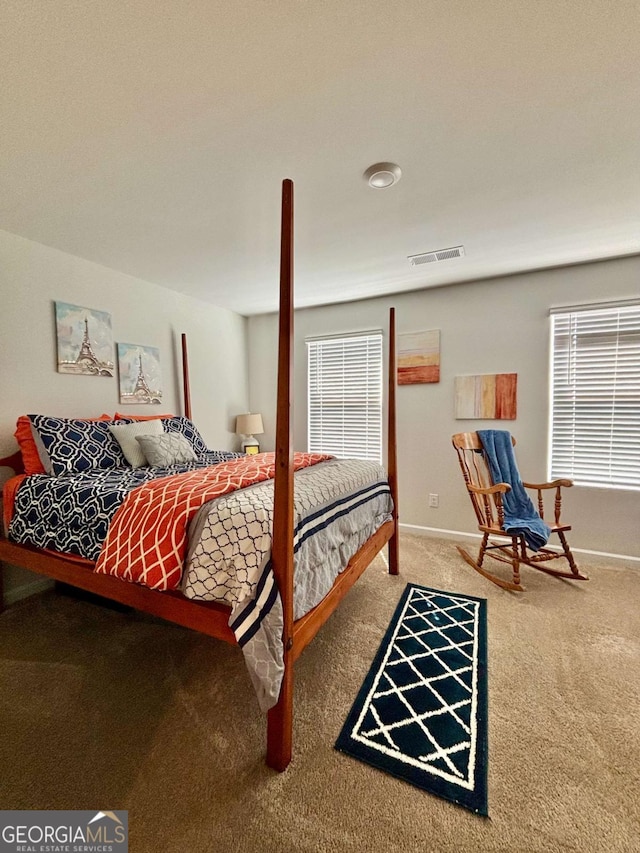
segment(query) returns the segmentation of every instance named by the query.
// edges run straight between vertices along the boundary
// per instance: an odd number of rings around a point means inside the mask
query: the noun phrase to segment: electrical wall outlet
[[[438,508],[439,504],[439,495],[435,493],[430,493],[429,496],[429,507],[434,508]]]

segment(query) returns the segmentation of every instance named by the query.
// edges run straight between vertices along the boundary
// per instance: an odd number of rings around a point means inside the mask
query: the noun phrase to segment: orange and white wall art
[[[403,333],[398,335],[398,366],[397,377],[398,385],[404,385],[422,383],[436,383],[440,381],[440,330],[429,330],[412,333]]]
[[[517,408],[517,373],[505,373],[501,374],[465,375],[455,377],[455,419],[503,419],[512,420],[516,418]]]

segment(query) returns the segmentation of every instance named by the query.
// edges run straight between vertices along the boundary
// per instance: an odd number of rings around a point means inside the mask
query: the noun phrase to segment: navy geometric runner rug
[[[483,815],[488,816],[487,787],[487,656],[486,600],[473,597],[447,593],[408,583],[378,651],[335,745],[337,749],[423,789]]]

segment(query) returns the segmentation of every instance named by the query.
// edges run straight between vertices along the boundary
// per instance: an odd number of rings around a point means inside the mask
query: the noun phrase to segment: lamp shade
[[[264,431],[261,414],[257,413],[256,414],[248,413],[236,416],[236,433],[242,435],[248,435],[262,434]]]

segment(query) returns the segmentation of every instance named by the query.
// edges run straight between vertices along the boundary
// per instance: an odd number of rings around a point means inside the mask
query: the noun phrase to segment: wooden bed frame
[[[394,505],[392,520],[385,522],[351,559],[324,599],[301,619],[293,620],[293,454],[291,408],[293,333],[293,183],[288,179],[282,182],[282,206],[278,378],[272,564],[282,601],[284,620],[283,637],[285,670],[278,703],[268,712],[267,733],[267,765],[282,772],[291,760],[292,746],[294,663],[352,586],[387,542],[389,546],[389,574],[398,575],[396,426],[395,421],[395,325],[394,308],[390,309],[388,400],[388,478]],[[230,608],[220,603],[186,599],[179,591],[159,592],[107,575],[94,573],[91,562],[11,542],[0,535],[0,561],[30,570],[233,644],[237,641],[228,624]],[[186,337],[182,336],[185,415],[191,414],[186,351]],[[0,467],[8,467],[20,474],[23,470],[20,451],[0,460]],[[2,607],[2,586],[0,582],[0,611]]]

